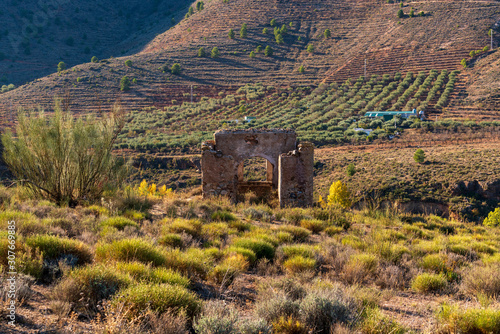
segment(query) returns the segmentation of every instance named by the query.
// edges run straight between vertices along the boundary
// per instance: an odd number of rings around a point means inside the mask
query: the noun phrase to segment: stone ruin
[[[313,205],[313,160],[314,148],[311,143],[297,143],[297,134],[292,130],[272,129],[274,130],[220,130],[214,133],[214,140],[207,141],[202,143],[202,157],[201,161],[203,197],[218,196],[228,196],[234,203],[245,193],[251,191],[260,196],[269,195],[277,190],[281,207],[307,207]],[[266,158],[266,181],[244,181],[244,161],[254,157]]]

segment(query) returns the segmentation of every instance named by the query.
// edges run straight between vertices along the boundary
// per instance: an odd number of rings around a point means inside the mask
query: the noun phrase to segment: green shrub
[[[229,256],[223,260],[223,262],[213,268],[211,272],[209,273],[209,277],[215,281],[218,284],[226,287],[230,285],[237,276],[248,269],[249,263],[243,255],[239,254],[235,254]]]
[[[388,317],[381,312],[378,307],[372,307],[366,309],[364,313],[364,318],[358,326],[358,328],[362,334],[380,334],[385,333],[402,334],[411,333],[408,329]]]
[[[128,67],[131,67],[132,65],[132,61],[129,59],[125,61],[125,65]]]
[[[249,263],[251,265],[255,263],[257,259],[255,252],[250,249],[241,247],[237,247],[231,246],[232,247],[228,247],[225,251],[226,254],[239,254],[243,256]]]
[[[272,56],[273,56],[273,50],[270,46],[266,46],[265,50],[264,51],[264,55],[269,57]]]
[[[436,274],[424,273],[419,275],[414,278],[411,284],[412,289],[416,291],[421,293],[434,292],[440,291],[446,288],[448,284],[446,277],[442,274]]]
[[[233,30],[234,29],[230,29],[228,33],[228,37],[231,39],[234,39],[235,35],[235,34]]]
[[[325,228],[324,232],[329,236],[331,237],[338,234],[342,233],[344,230],[344,228],[343,227],[335,226],[331,226],[326,228]]]
[[[346,169],[346,173],[348,176],[352,176],[356,173],[356,169],[354,164],[352,163],[348,165]]]
[[[118,261],[137,261],[145,263],[150,263],[156,266],[162,265],[166,262],[166,258],[163,252],[144,240],[140,239],[125,239],[116,241],[109,244],[101,244],[96,247],[96,260],[99,261],[113,260]]]
[[[231,213],[227,211],[216,211],[211,215],[211,219],[215,221],[219,221],[226,222],[235,221],[236,219],[236,217]]]
[[[500,207],[498,208],[488,214],[488,215],[484,220],[482,225],[494,227],[496,226],[500,226]]]
[[[9,132],[2,133],[3,157],[5,162],[16,178],[24,180],[27,188],[38,197],[42,197],[60,204],[68,204],[72,206],[84,201],[95,200],[101,196],[105,188],[116,184],[123,174],[122,162],[116,159],[111,153],[116,139],[125,124],[124,115],[118,115],[117,110],[107,115],[102,115],[99,121],[93,116],[75,119],[70,113],[62,110],[60,103],[56,101],[55,112],[50,115],[40,112],[37,117],[20,109],[17,117],[16,138]]]
[[[304,73],[305,71],[305,69],[303,65],[300,65],[299,69],[298,70],[299,73]]]
[[[423,269],[431,271],[435,273],[442,273],[446,272],[446,256],[445,256],[441,254],[430,254],[425,256],[422,260],[420,265]]]
[[[242,38],[246,38],[247,36],[247,24],[245,23],[243,23],[240,30],[240,37]]]
[[[95,56],[94,55],[91,59],[92,64],[93,63],[97,63],[99,61],[97,57]]]
[[[469,334],[480,333],[500,333],[500,310],[488,308],[477,309],[473,308],[463,309],[463,307],[451,306],[447,304],[442,304],[436,316],[439,326],[448,333],[465,333]]]
[[[274,246],[268,242],[260,239],[254,238],[239,238],[233,242],[232,246],[244,248],[249,249],[253,251],[257,257],[257,259],[264,258],[268,258],[266,259],[272,260],[274,256]]]
[[[131,226],[139,229],[139,225],[135,222],[127,218],[118,216],[119,217],[114,217],[108,218],[101,222],[101,226],[103,227],[108,226],[113,227],[119,230],[123,230],[126,226]]]
[[[181,67],[179,63],[175,63],[172,65],[171,72],[171,73],[175,75],[179,75],[181,71]]]
[[[218,58],[220,55],[219,49],[216,47],[214,47],[211,52],[211,58]]]
[[[293,257],[299,255],[306,258],[310,258],[314,259],[314,257],[315,253],[313,248],[309,245],[305,244],[295,244],[293,245],[284,245],[279,248],[278,253],[283,254],[284,257],[287,258]]]
[[[79,265],[92,262],[92,258],[93,258],[91,249],[85,244],[83,242],[72,239],[64,238],[48,235],[37,235],[26,238],[25,241],[26,245],[30,247],[39,249],[43,254],[44,259],[56,260],[64,257],[71,256],[75,257],[75,263]]]
[[[313,44],[309,44],[307,47],[307,51],[308,53],[313,54],[315,50],[314,46]]]
[[[195,294],[182,287],[177,285],[161,284],[154,284],[140,283],[121,291],[120,295],[116,296],[113,301],[115,305],[123,303],[124,307],[130,308],[130,316],[135,316],[139,314],[148,307],[154,311],[159,313],[163,313],[173,309],[178,313],[185,312],[190,318],[198,313],[201,307],[201,301]]]
[[[202,224],[199,220],[195,219],[185,220],[187,219],[177,218],[169,224],[165,226],[166,231],[173,233],[180,233],[184,232],[194,237],[200,237],[202,230]]]
[[[180,248],[184,247],[182,237],[178,234],[172,233],[168,233],[163,235],[158,239],[158,243],[164,246],[166,246],[176,248]]]
[[[283,225],[278,228],[278,231],[281,231],[290,233],[293,237],[294,241],[304,241],[308,238],[311,233],[308,229],[305,228],[292,225]]]
[[[309,230],[313,233],[318,233],[324,230],[326,226],[324,222],[320,220],[314,219],[309,220],[305,219],[300,222],[300,226]]]
[[[329,29],[325,29],[324,34],[323,34],[325,38],[326,40],[326,38],[330,38],[331,36],[331,30]]]
[[[404,18],[404,13],[402,9],[400,9],[399,11],[398,9],[397,16],[399,18]]]
[[[122,91],[126,91],[130,90],[130,86],[131,84],[130,80],[127,76],[123,76],[120,82],[120,90]]]
[[[314,270],[314,269],[316,265],[316,261],[313,259],[304,257],[300,255],[296,255],[284,261],[283,266],[288,273],[294,274],[299,273],[305,271],[309,271]]]
[[[419,163],[423,163],[425,160],[425,154],[423,150],[418,148],[414,154],[414,158],[415,162]]]
[[[116,272],[115,268],[102,265],[95,265],[72,270],[67,276],[54,287],[53,295],[55,299],[73,303],[81,307],[87,306],[91,309],[95,309],[97,305],[101,300],[106,299],[113,295],[121,289],[131,284],[132,281],[129,275]]]
[[[198,51],[198,57],[206,57],[206,53],[205,48],[201,47],[200,47]]]
[[[66,64],[62,61],[58,63],[57,70],[58,72],[62,72],[62,71],[66,70]]]
[[[44,234],[49,232],[49,227],[41,222],[37,217],[30,213],[26,212],[16,211],[10,210],[0,211],[0,220],[2,223],[2,230],[7,231],[7,221],[15,221],[16,228],[16,232],[20,235],[26,236],[34,234]]]

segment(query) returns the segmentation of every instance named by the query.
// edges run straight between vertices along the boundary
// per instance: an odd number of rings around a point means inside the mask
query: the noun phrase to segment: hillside
[[[136,53],[157,34],[169,28],[182,18],[187,9],[189,1],[156,0],[147,2],[135,0],[119,1],[115,0],[87,1],[65,0],[45,1],[28,0],[24,1],[8,0],[2,2],[0,13],[2,24],[0,31],[0,78],[3,84],[19,85],[54,72],[59,62],[63,61],[69,66],[89,62],[92,56],[103,58]]]
[[[348,78],[356,79],[363,74],[365,58],[367,75],[403,73],[445,69],[450,70],[460,69],[460,61],[468,55],[470,50],[482,49],[490,41],[487,32],[500,18],[500,3],[493,1],[435,1],[405,2],[403,8],[406,17],[397,18],[398,5],[367,1],[290,1],[234,0],[227,2],[215,1],[207,2],[201,11],[195,9],[193,15],[153,39],[138,53],[126,57],[105,59],[98,63],[87,63],[39,79],[0,96],[0,109],[4,115],[18,106],[35,107],[39,105],[50,109],[55,95],[67,96],[72,110],[79,112],[101,108],[108,109],[118,99],[128,110],[173,105],[172,100],[178,101],[190,93],[190,84],[198,86],[197,97],[217,97],[221,91],[233,91],[249,82],[277,86],[316,86],[321,83],[343,82]],[[277,43],[270,20],[275,19],[277,27],[287,26],[287,32],[282,34],[283,42]],[[120,92],[120,80],[127,75],[133,82],[129,91]],[[180,76],[171,74],[170,69],[174,63],[179,63],[182,69]],[[220,58],[209,58],[210,52],[215,46],[220,50]],[[247,37],[240,37],[240,29],[243,23],[247,23]],[[273,56],[264,56],[263,49],[269,45],[274,51]],[[207,57],[196,57],[201,46],[206,50]],[[230,39],[227,32],[234,29],[235,37]],[[323,36],[326,29],[330,29],[331,37]],[[412,6],[416,17],[408,17]],[[314,46],[313,52],[306,51],[309,44]],[[132,66],[125,66],[125,60],[131,60]],[[297,71],[302,64],[304,73]],[[249,57],[253,49],[255,57]]]

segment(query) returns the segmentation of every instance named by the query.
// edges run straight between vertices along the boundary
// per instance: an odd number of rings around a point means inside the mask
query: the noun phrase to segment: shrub
[[[314,259],[308,258],[298,255],[297,255],[287,260],[283,263],[283,266],[288,273],[292,274],[301,273],[299,272],[314,270],[315,266],[316,266],[316,262]]]
[[[176,248],[181,248],[184,246],[182,238],[179,234],[172,233],[168,233],[168,234],[163,235],[158,239],[158,243],[162,245],[171,247]]]
[[[277,320],[281,317],[292,317],[298,320],[299,313],[300,303],[287,297],[284,293],[279,292],[278,294],[270,295],[272,296],[267,295],[256,303],[255,309],[257,314],[261,317],[265,319],[269,324]]]
[[[39,235],[35,236],[29,237],[25,240],[26,245],[40,250],[43,254],[44,259],[58,260],[59,259],[70,256],[74,257],[73,262],[79,265],[92,262],[92,251],[87,245],[80,241],[48,235]]]
[[[303,65],[300,65],[299,69],[298,70],[299,73],[304,73],[305,71],[305,69]]]
[[[130,80],[127,76],[123,76],[120,82],[120,90],[122,91],[126,91],[130,90],[130,86],[131,84]]]
[[[243,23],[240,29],[240,37],[242,38],[246,38],[247,36],[247,24],[245,23]]]
[[[125,65],[128,67],[131,67],[132,65],[132,61],[129,59],[125,61]]]
[[[329,333],[334,324],[341,323],[348,324],[354,319],[357,313],[357,308],[353,299],[348,297],[340,288],[337,287],[311,291],[300,303],[300,310],[301,318],[308,328],[313,329],[313,333]]]
[[[156,266],[163,265],[166,261],[165,255],[159,250],[149,243],[141,239],[122,239],[109,244],[101,244],[96,247],[96,259],[99,261],[111,260],[120,261],[137,261],[145,263],[150,263]]]
[[[93,63],[97,63],[99,61],[97,57],[95,56],[94,55],[91,59],[92,64]]]
[[[255,52],[253,51],[251,51],[249,55],[250,58],[255,58]]]
[[[365,310],[365,314],[364,318],[358,327],[362,334],[377,334],[381,333],[402,334],[411,333],[408,329],[386,316],[380,311],[378,307],[370,307]]]
[[[441,254],[430,254],[425,256],[422,260],[420,265],[423,269],[432,271],[435,273],[442,273],[446,272],[446,257]]]
[[[178,313],[185,312],[190,318],[198,313],[201,307],[201,302],[197,296],[183,287],[175,285],[147,283],[141,283],[128,287],[113,299],[113,305],[122,304],[130,309],[130,316],[139,315],[142,311],[148,307],[154,311],[159,313],[163,313],[173,309]]]
[[[231,213],[227,211],[216,211],[211,215],[211,219],[215,221],[229,222],[237,220],[236,219],[236,217]]]
[[[101,300],[106,299],[115,294],[120,289],[130,285],[132,281],[129,275],[116,272],[116,269],[101,265],[96,265],[72,270],[63,280],[54,287],[53,296],[56,299],[73,303],[81,307],[89,305],[90,309],[94,309]]]
[[[415,162],[419,163],[423,163],[425,160],[425,152],[421,149],[417,149],[415,153],[414,154],[414,158]]]
[[[441,291],[447,287],[447,282],[446,277],[442,274],[434,274],[424,273],[415,277],[411,284],[412,289],[416,291],[421,293],[434,292]]]
[[[291,225],[283,225],[278,228],[279,231],[282,231],[290,233],[293,237],[294,241],[304,241],[308,238],[311,233],[308,229]]]
[[[488,214],[488,215],[484,220],[482,225],[494,227],[496,226],[500,226],[500,207],[498,208]]]
[[[206,52],[204,48],[202,47],[200,47],[198,51],[198,57],[206,57]]]
[[[4,150],[3,157],[5,162],[16,177],[23,180],[30,191],[36,195],[50,200],[60,204],[64,203],[73,206],[83,201],[94,200],[100,197],[104,191],[105,187],[112,185],[113,180],[118,181],[123,174],[122,163],[113,157],[111,153],[117,136],[123,129],[125,122],[124,115],[117,113],[117,108],[109,115],[102,115],[100,121],[92,116],[75,120],[69,112],[63,112],[59,103],[56,103],[54,115],[48,116],[41,111],[37,118],[20,110],[18,114],[15,138],[11,132],[2,133],[2,142]]]
[[[211,52],[211,58],[218,58],[220,55],[219,49],[216,47],[214,47]]]
[[[329,190],[329,194],[327,198],[328,205],[335,205],[337,204],[346,209],[350,207],[352,203],[350,199],[351,195],[346,185],[340,181],[333,182]]]
[[[63,71],[67,69],[65,68],[67,68],[65,63],[61,61],[61,62],[58,63],[57,70],[58,72],[62,72]]]
[[[197,1],[196,7],[198,11],[200,11],[204,9],[204,3],[203,1],[199,1],[198,3]]]
[[[276,26],[276,21],[274,18],[270,20],[270,24],[272,27]]]
[[[442,304],[436,317],[439,325],[443,330],[443,332],[452,333],[500,333],[500,310],[497,309],[485,308],[480,309],[470,308],[464,310],[462,307],[455,306],[451,306],[447,304]]]
[[[181,67],[179,63],[175,63],[172,65],[171,72],[171,73],[175,75],[179,75],[181,71]]]
[[[165,227],[166,230],[171,233],[180,233],[184,232],[194,237],[197,237],[201,235],[202,228],[202,224],[199,220],[195,219],[185,220],[187,219],[178,218]]]
[[[325,227],[325,222],[315,219],[311,219],[313,220],[303,220],[300,222],[300,226],[309,230],[313,233],[318,233],[324,230],[326,226]]]
[[[230,29],[228,33],[228,37],[231,39],[234,39],[235,35],[235,34],[233,30],[234,29]]]
[[[348,165],[346,169],[346,173],[348,176],[352,176],[356,173],[356,169],[354,164],[352,163]]]
[[[462,68],[467,68],[467,61],[464,57],[461,61],[461,63],[460,64],[464,67]]]
[[[272,260],[274,256],[274,246],[266,241],[255,238],[240,238],[233,241],[233,246],[238,247],[249,249],[253,251],[257,257],[257,259],[264,258],[268,258],[266,259]]]
[[[298,320],[292,317],[284,318],[286,317],[281,317],[272,323],[273,333],[280,334],[307,334],[308,331],[304,324]]]
[[[241,255],[248,261],[250,265],[254,264],[256,262],[257,258],[256,254],[251,250],[247,248],[237,247],[232,246],[228,248],[224,251],[228,254],[237,254]]]
[[[137,228],[140,226],[135,222],[131,220],[124,217],[110,217],[112,218],[108,218],[101,222],[101,226],[110,226],[115,228],[119,230],[123,230],[126,226],[131,226]]]
[[[490,297],[496,297],[500,296],[500,263],[493,263],[485,266],[475,266],[467,270],[462,277],[461,290],[469,296],[483,294]]]
[[[208,274],[216,283],[226,287],[230,285],[236,277],[238,275],[248,269],[249,263],[243,255],[239,254],[235,254],[228,257],[220,264],[214,267],[212,271]]]
[[[268,32],[268,28],[263,28],[262,32],[263,34],[267,34]]]
[[[315,50],[314,46],[313,44],[309,44],[307,47],[307,51],[308,53],[313,54]]]
[[[397,13],[397,17],[400,18],[404,18],[404,13],[402,9],[399,9]]]
[[[328,38],[332,37],[331,36],[331,30],[329,29],[325,29],[324,34],[325,39]]]
[[[273,50],[270,46],[266,46],[265,50],[264,51],[264,55],[269,57],[273,55]]]
[[[218,300],[214,301],[207,301],[203,306],[203,310],[199,317],[196,318],[193,322],[193,328],[196,334],[230,334],[239,332],[237,323],[239,316],[235,309]]]

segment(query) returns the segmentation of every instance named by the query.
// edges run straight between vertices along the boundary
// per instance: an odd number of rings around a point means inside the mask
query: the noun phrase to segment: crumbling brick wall
[[[202,144],[202,185],[204,197],[223,195],[230,197],[233,201],[237,200],[239,189],[251,190],[254,186],[260,193],[264,189],[278,189],[283,195],[278,196],[283,199],[282,206],[307,206],[312,205],[313,171],[313,145],[304,143],[297,146],[297,137],[295,131],[289,130],[273,129],[275,130],[220,130],[215,133],[213,141],[207,141]],[[245,160],[253,157],[259,157],[267,159],[267,181],[257,182],[243,182],[243,164]]]

